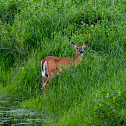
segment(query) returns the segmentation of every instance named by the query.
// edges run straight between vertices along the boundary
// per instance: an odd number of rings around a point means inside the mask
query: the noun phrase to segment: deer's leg
[[[43,84],[41,89],[42,91],[45,87],[47,90],[47,85],[49,85],[49,80],[53,78],[55,75],[55,73],[54,72],[50,72],[49,76],[47,77],[48,76],[43,77]]]
[[[49,84],[48,78],[47,77],[43,77],[43,84],[41,90],[46,87],[47,88],[46,84]]]

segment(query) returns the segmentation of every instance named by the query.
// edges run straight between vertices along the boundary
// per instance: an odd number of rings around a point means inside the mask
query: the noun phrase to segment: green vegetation
[[[113,125],[126,125],[126,19],[126,0],[49,0],[41,0],[43,1],[31,0],[27,1],[21,0],[1,0],[0,5],[0,54],[1,63],[0,61],[0,95],[23,98],[21,106],[33,110],[40,110],[44,113],[53,118],[53,120],[47,124],[58,125],[68,125],[72,126],[81,125],[106,125],[104,126]],[[75,50],[70,47],[70,42],[73,41],[79,45],[86,41],[88,39],[89,44],[84,53],[82,61],[77,67],[69,71],[65,70],[63,74],[54,78],[50,83],[48,91],[45,95],[40,91],[42,80],[40,64],[41,60],[47,56],[74,57],[75,55]],[[22,66],[24,66],[24,70],[18,69]]]

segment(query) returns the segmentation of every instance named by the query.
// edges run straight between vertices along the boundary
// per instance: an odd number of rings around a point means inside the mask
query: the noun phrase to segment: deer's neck
[[[79,64],[80,64],[80,63],[82,59],[82,55],[76,54],[76,55],[73,59],[73,60],[75,67]]]

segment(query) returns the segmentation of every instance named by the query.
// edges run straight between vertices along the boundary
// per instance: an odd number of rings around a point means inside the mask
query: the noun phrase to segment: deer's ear
[[[82,48],[84,48],[88,46],[88,41],[86,41],[82,46]]]
[[[71,42],[71,46],[74,48],[76,48],[77,47],[75,43],[73,42]]]

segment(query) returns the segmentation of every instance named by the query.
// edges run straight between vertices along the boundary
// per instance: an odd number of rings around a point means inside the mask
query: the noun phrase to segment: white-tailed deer
[[[45,88],[45,87],[47,88],[46,84],[49,84],[49,80],[53,78],[55,75],[55,73],[60,73],[64,70],[63,69],[67,68],[71,65],[74,65],[75,67],[79,64],[82,59],[83,53],[83,48],[84,48],[88,45],[88,41],[87,41],[81,46],[75,46],[77,45],[73,42],[71,42],[71,46],[76,49],[76,56],[74,58],[62,57],[48,56],[41,61],[41,67],[43,79],[43,84],[41,89]]]

